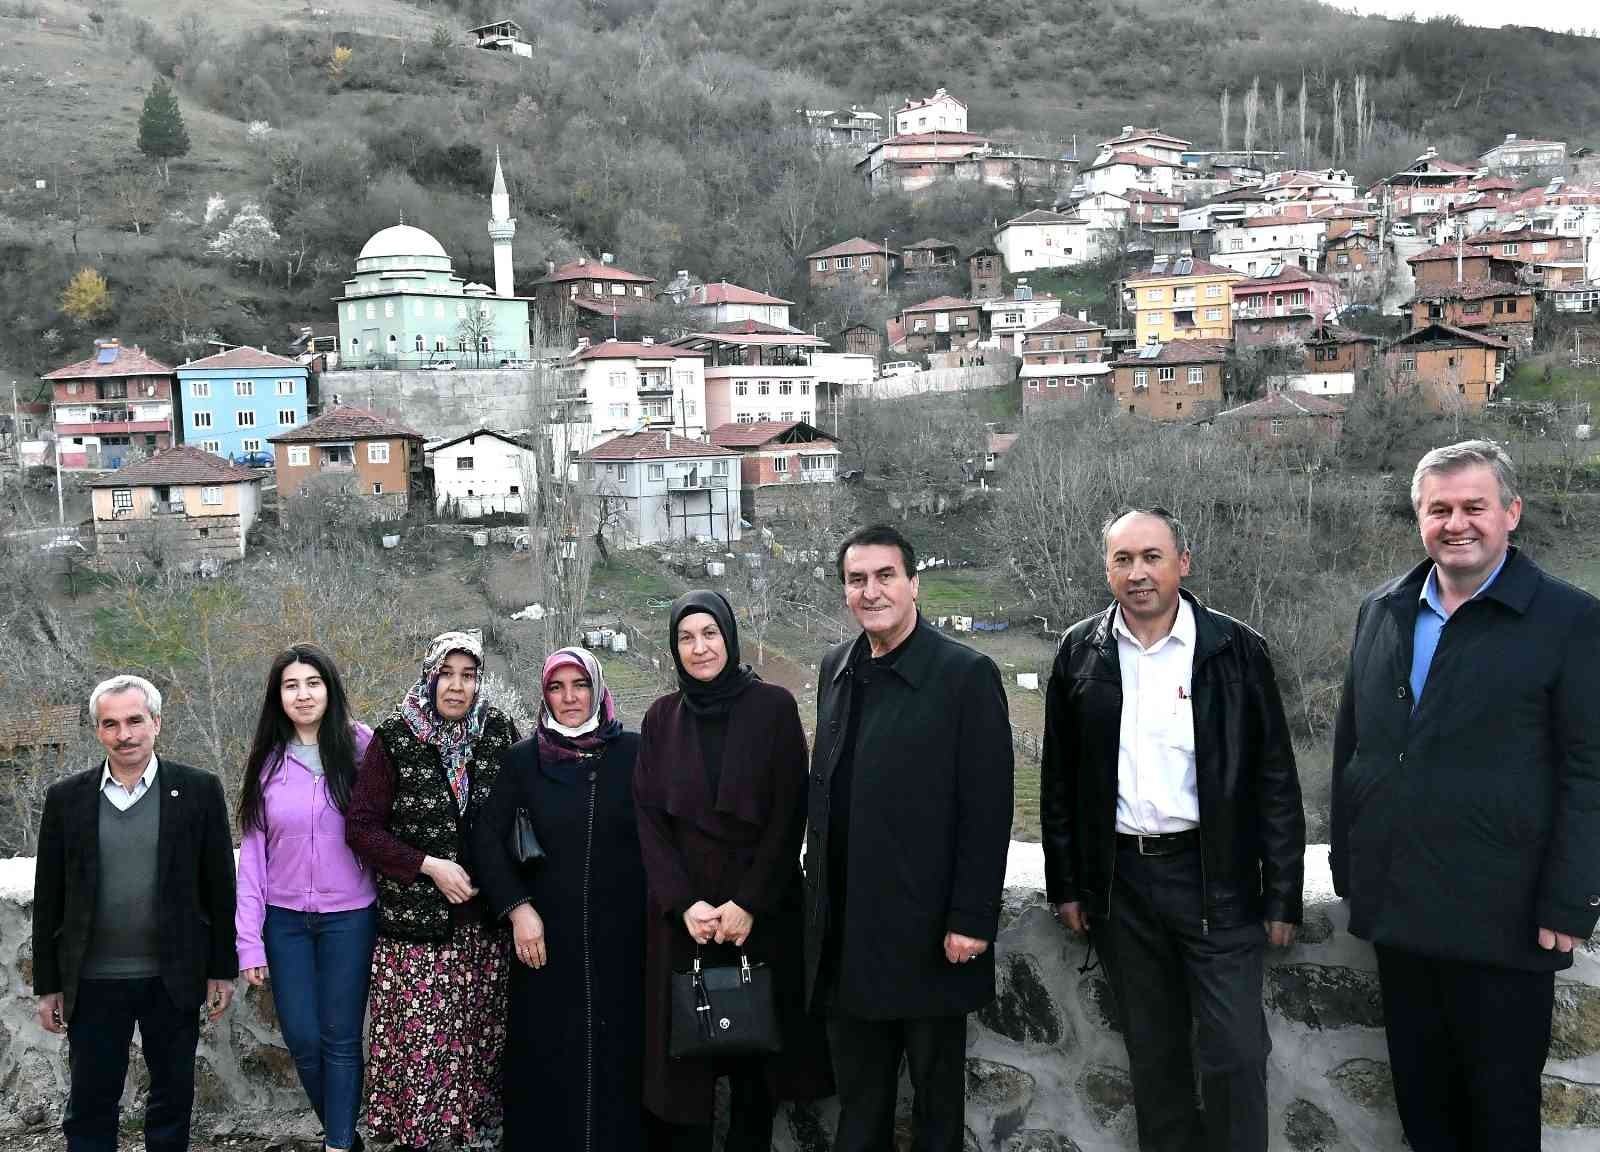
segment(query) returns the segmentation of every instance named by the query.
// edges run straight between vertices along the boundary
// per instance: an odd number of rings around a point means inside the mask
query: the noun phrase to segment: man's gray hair
[[[1103,552],[1108,544],[1110,531],[1117,522],[1130,515],[1140,515],[1152,517],[1160,520],[1168,527],[1177,545],[1179,554],[1190,551],[1190,543],[1186,528],[1172,512],[1160,506],[1147,507],[1136,507],[1124,508],[1113,513],[1104,520],[1101,530]]]
[[[137,675],[122,674],[103,681],[94,688],[89,699],[89,709],[92,723],[98,724],[98,704],[104,696],[120,694],[134,689],[141,692],[146,702],[147,708],[152,718],[159,718],[162,710],[162,697],[160,691],[149,681]]]
[[[1411,483],[1410,494],[1414,510],[1420,508],[1422,483],[1424,476],[1431,473],[1445,474],[1480,465],[1491,468],[1497,479],[1502,507],[1507,508],[1519,497],[1515,467],[1512,460],[1502,447],[1490,440],[1469,440],[1433,449],[1424,455],[1416,466]]]

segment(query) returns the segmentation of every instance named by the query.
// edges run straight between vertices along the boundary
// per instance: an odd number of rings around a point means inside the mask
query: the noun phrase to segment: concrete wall
[[[1126,1056],[1102,972],[1079,973],[1085,949],[1056,924],[1042,900],[1042,855],[1037,845],[1013,844],[998,953],[1001,995],[970,1023],[968,1052],[967,1149],[1007,1152],[1119,1152],[1137,1147]],[[1270,1134],[1273,1152],[1365,1152],[1401,1148],[1401,1133],[1392,1100],[1374,959],[1369,946],[1348,936],[1343,905],[1332,898],[1324,846],[1307,852],[1306,921],[1298,945],[1269,959],[1264,998],[1273,1046],[1269,1067]],[[273,1137],[318,1135],[277,1030],[269,992],[247,991],[201,1038],[196,1131]],[[61,1040],[40,1030],[33,1013],[29,916],[32,860],[0,861],[0,1130],[58,1125],[67,1080]],[[1544,1074],[1545,1152],[1591,1152],[1600,1142],[1600,939],[1599,935],[1584,946],[1573,969],[1558,976],[1554,1042]],[[831,1102],[791,1106],[779,1118],[774,1148],[786,1152],[825,1152],[836,1106]],[[142,1071],[137,1061],[124,1104],[142,1108]]]
[[[366,408],[414,428],[430,439],[446,439],[482,428],[513,429],[528,427],[535,423],[532,400],[532,371],[508,369],[460,369],[451,371],[408,371],[340,370],[320,376],[320,395],[325,406],[337,395],[338,402]]]

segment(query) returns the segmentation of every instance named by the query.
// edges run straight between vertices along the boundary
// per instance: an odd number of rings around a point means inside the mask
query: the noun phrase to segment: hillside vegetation
[[[281,345],[290,323],[325,319],[360,246],[375,229],[403,218],[437,234],[467,278],[488,279],[490,250],[483,228],[495,147],[502,149],[519,221],[516,274],[524,288],[548,260],[611,251],[622,265],[664,277],[683,267],[796,299],[801,322],[829,327],[853,316],[842,302],[807,298],[803,253],[854,234],[905,243],[932,234],[970,246],[1021,204],[997,191],[963,186],[919,201],[865,195],[848,155],[815,156],[792,110],[860,103],[882,109],[943,84],[972,102],[972,128],[1045,150],[1088,149],[1123,123],[1159,124],[1210,147],[1219,143],[1218,93],[1233,88],[1232,141],[1241,142],[1244,87],[1260,77],[1257,146],[1299,145],[1298,88],[1307,86],[1306,162],[1332,159],[1331,87],[1364,77],[1375,130],[1340,158],[1368,176],[1393,168],[1430,143],[1468,155],[1510,130],[1582,139],[1600,120],[1600,41],[1518,29],[1500,32],[1359,18],[1301,0],[1046,0],[975,5],[877,0],[696,0],[418,4],[361,0],[319,8],[228,0],[193,8],[146,0],[0,0],[0,375],[27,377],[85,351],[96,334],[115,331],[170,358],[203,352],[206,339]],[[155,75],[172,77],[193,144],[163,182],[135,148],[140,104]],[[462,48],[463,28],[508,14],[521,20],[537,44],[532,61]],[[60,291],[79,267],[94,266],[110,283],[110,311],[82,326],[60,312]],[[222,237],[247,203],[260,204],[277,235],[245,252]],[[1271,97],[1281,82],[1290,102],[1282,121]]]

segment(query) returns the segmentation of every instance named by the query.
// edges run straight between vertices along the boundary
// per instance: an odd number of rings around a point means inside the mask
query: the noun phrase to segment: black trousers
[[[187,1012],[176,1007],[159,978],[119,980],[80,980],[68,1032],[70,1091],[63,1126],[69,1152],[116,1152],[120,1106],[134,1028],[137,1022],[150,1083],[144,1122],[144,1139],[147,1152],[185,1152],[189,1146],[197,1045],[199,1036],[199,1005]]]
[[[1118,847],[1109,915],[1092,920],[1091,932],[1113,990],[1128,1052],[1141,1152],[1264,1152],[1268,1145],[1265,1063],[1270,1047],[1262,1001],[1266,931],[1258,920],[1232,927],[1202,926],[1200,857],[1195,849],[1163,857],[1141,856],[1134,848]],[[1195,1087],[1197,1063],[1202,1107],[1197,1106]]]
[[[776,1103],[773,1098],[767,1081],[765,1056],[730,1058],[718,1071],[720,1076],[727,1076],[729,1088],[729,1123],[721,1152],[770,1152]],[[714,1129],[712,1124],[671,1124],[647,1113],[650,1152],[712,1152]]]
[[[1413,1152],[1537,1152],[1541,1143],[1540,1101],[1542,1072],[1551,1040],[1554,973],[1510,969],[1430,958],[1381,946],[1376,948],[1392,1076],[1405,1136]]]
[[[894,1152],[895,1111],[902,1057],[908,1068],[914,1094],[911,1152],[962,1152],[964,1131],[966,1016],[959,1015],[890,1021],[869,1021],[846,1017],[829,1018],[828,1029],[840,1105],[833,1152]]]

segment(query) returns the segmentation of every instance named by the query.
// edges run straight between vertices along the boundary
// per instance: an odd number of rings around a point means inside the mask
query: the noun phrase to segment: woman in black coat
[[[543,702],[536,735],[506,750],[498,782],[475,828],[476,873],[489,908],[513,927],[513,952],[504,1071],[504,1148],[517,1151],[539,1148],[594,1152],[640,1152],[644,1147],[641,1076],[645,880],[632,801],[632,776],[638,749],[638,735],[624,732],[595,657],[581,648],[564,648],[547,659],[542,675]],[[513,859],[511,842],[518,812],[528,815],[544,857],[528,864]]]
[[[740,665],[736,625],[728,601],[713,591],[682,595],[672,606],[670,636],[680,690],[655,701],[644,719],[635,782],[640,837],[649,887],[646,970],[645,1107],[660,1123],[661,1147],[677,1152],[710,1152],[715,1079],[729,1077],[731,1117],[724,1152],[768,1152],[777,1101],[831,1095],[831,1074],[822,1028],[804,1012],[800,853],[807,779],[805,738],[794,697]],[[776,1056],[671,1059],[670,1054],[670,974],[690,968],[698,947],[705,965],[737,964],[740,953],[772,967],[783,1050]]]

